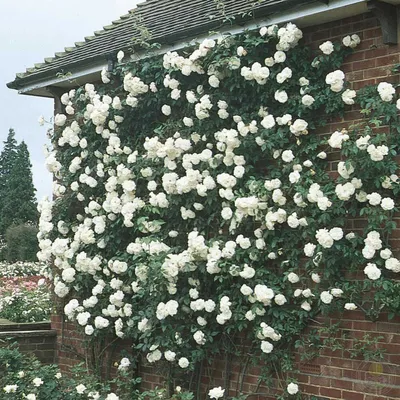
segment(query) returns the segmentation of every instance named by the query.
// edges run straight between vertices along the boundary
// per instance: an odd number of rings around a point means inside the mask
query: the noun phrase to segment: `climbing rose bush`
[[[253,360],[267,361],[265,368],[277,364],[288,371],[290,346],[312,317],[321,312],[363,309],[371,319],[385,308],[396,314],[392,299],[399,287],[393,279],[400,270],[400,262],[387,241],[395,225],[392,219],[398,203],[399,186],[397,156],[399,142],[395,88],[389,82],[357,91],[351,90],[340,67],[345,56],[361,42],[357,35],[346,36],[341,43],[323,42],[316,54],[299,43],[303,33],[291,22],[283,27],[263,27],[260,31],[204,40],[198,47],[124,64],[124,54],[118,53],[119,64],[112,73],[102,72],[103,85],[88,84],[61,96],[67,113],[55,116],[55,128],[47,158],[48,169],[55,175],[54,200],[41,202],[39,259],[52,264],[55,294],[65,302],[65,316],[79,324],[90,339],[109,334],[131,339],[151,364],[164,359],[174,371],[188,370],[220,351],[223,338],[241,335],[250,339]],[[355,103],[364,111],[359,125],[332,132],[325,125]],[[349,221],[366,217],[366,227],[357,229]],[[212,398],[219,398],[223,391],[220,386],[209,393]],[[290,381],[287,392],[295,396],[298,386]],[[352,273],[362,273],[365,279],[353,280]],[[365,298],[365,291],[376,296]]]

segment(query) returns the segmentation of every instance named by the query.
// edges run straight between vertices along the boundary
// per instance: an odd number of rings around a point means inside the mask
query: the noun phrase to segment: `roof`
[[[252,20],[263,18],[279,12],[306,4],[315,2],[318,0],[147,0],[108,26],[88,37],[82,42],[77,42],[74,46],[65,48],[63,52],[58,53],[22,73],[18,73],[14,81],[7,84],[8,88],[19,89],[28,85],[71,72],[75,69],[90,65],[101,60],[105,62],[108,57],[120,50],[125,50],[131,48],[143,38],[152,42],[167,44],[192,38],[198,34],[213,30],[217,30],[224,26],[231,25],[240,25]]]

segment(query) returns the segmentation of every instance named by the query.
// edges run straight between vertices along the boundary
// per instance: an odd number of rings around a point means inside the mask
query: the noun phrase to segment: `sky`
[[[21,72],[37,63],[42,62],[44,58],[53,56],[55,52],[63,51],[64,47],[72,47],[76,41],[83,41],[84,37],[92,34],[120,16],[126,13],[142,0],[70,0],[64,3],[57,0],[0,0],[0,152],[3,147],[3,143],[6,139],[10,128],[16,130],[16,138],[18,142],[25,141],[30,152],[34,184],[37,190],[37,199],[41,200],[45,196],[51,196],[52,188],[52,178],[45,168],[44,161],[43,147],[46,143],[46,127],[40,127],[37,121],[42,114],[48,121],[51,117],[53,112],[53,103],[51,99],[21,95],[17,91],[6,88],[6,83],[13,81],[17,72]]]

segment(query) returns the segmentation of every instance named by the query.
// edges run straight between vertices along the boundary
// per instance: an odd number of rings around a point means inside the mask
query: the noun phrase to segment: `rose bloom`
[[[225,390],[224,388],[223,390],[221,386],[213,388],[209,391],[208,395],[210,398],[211,399],[218,399],[224,396]]]
[[[298,393],[299,389],[298,385],[292,382],[293,383],[291,383],[287,386],[287,390],[290,395],[293,395]]]
[[[381,270],[373,263],[368,263],[366,267],[364,268],[364,272],[367,276],[368,278],[372,280],[376,280],[380,278],[381,274]]]
[[[189,366],[189,362],[187,358],[183,357],[181,357],[178,361],[178,365],[182,368],[187,368]]]
[[[327,41],[323,43],[319,46],[319,47],[322,52],[327,55],[331,54],[334,50],[334,47],[331,41]]]

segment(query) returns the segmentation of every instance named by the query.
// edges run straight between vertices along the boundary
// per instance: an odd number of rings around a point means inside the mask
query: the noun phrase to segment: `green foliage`
[[[36,254],[39,250],[37,236],[38,230],[36,226],[28,224],[21,224],[19,225],[13,225],[8,228],[5,235],[6,247],[6,259],[8,262],[21,261],[30,261],[32,262],[37,260]]]
[[[346,350],[350,353],[350,358],[361,358],[367,361],[380,361],[384,360],[385,353],[385,349],[378,347],[378,343],[385,337],[381,336],[376,336],[372,337],[368,334],[365,334],[362,339],[354,338],[352,347]]]
[[[37,279],[31,281],[27,280],[11,280],[7,281],[3,279],[0,286],[0,318],[13,322],[23,323],[49,321],[52,308],[51,296],[49,287],[45,283],[38,285]]]
[[[389,238],[396,225],[393,219],[399,194],[398,167],[399,119],[395,102],[381,99],[375,85],[360,91],[355,100],[361,107],[362,124],[335,132],[327,141],[325,125],[344,115],[346,87],[343,72],[337,70],[351,50],[335,44],[331,53],[315,55],[305,46],[288,46],[284,62],[273,61],[281,44],[277,26],[262,33],[248,32],[202,43],[198,49],[184,49],[181,58],[174,54],[118,65],[108,86],[83,86],[67,97],[74,107],[74,118],[56,129],[52,138],[53,148],[49,158],[62,190],[53,205],[42,205],[41,256],[62,266],[65,271],[54,270],[56,295],[82,307],[88,314],[90,338],[95,341],[112,334],[134,340],[135,354],[143,352],[151,363],[168,356],[173,378],[186,380],[211,360],[227,353],[227,371],[230,355],[237,353],[234,343],[240,337],[250,344],[252,363],[266,365],[260,379],[272,384],[275,376],[287,381],[293,369],[292,348],[313,316],[358,308],[374,320],[384,308],[397,314],[399,293],[393,275],[400,270],[391,252]],[[366,226],[351,232],[350,220],[366,218]],[[386,199],[387,208],[368,200],[367,195]],[[312,342],[317,351],[324,345],[337,346],[335,340],[320,344],[317,337]],[[373,242],[373,256],[364,253],[367,241]],[[350,274],[364,271],[368,278],[355,280]],[[79,321],[81,311],[72,310],[68,316]],[[92,299],[93,292],[98,292],[94,306],[83,306]],[[336,88],[326,82],[332,73],[336,78]],[[394,297],[391,309],[385,289]],[[342,193],[344,186],[353,192],[347,197]],[[377,155],[370,155],[376,147],[384,150]],[[183,73],[187,63],[194,69]],[[269,79],[257,76],[260,69]],[[284,90],[288,98],[278,100]],[[163,204],[153,198],[161,194]],[[367,140],[364,149],[357,141]]]
[[[353,337],[351,333],[345,330],[340,327],[340,322],[333,325],[326,326],[316,329],[312,329],[295,342],[295,348],[300,349],[300,356],[302,361],[309,361],[319,356],[324,349],[328,349],[332,351],[342,351],[345,357],[361,359],[367,361],[384,361],[385,349],[379,346],[379,342],[385,337],[379,336],[373,336],[366,334],[360,339]]]
[[[0,155],[0,193],[4,193],[7,178],[10,174],[13,167],[16,161],[18,151],[17,142],[15,138],[15,132],[11,127],[6,140],[4,143],[4,147]]]
[[[5,182],[1,193],[2,197],[2,206],[0,210],[0,232],[5,232],[7,228],[14,224],[19,224],[29,222],[36,222],[38,215],[35,194],[36,190],[33,185],[32,178],[31,166],[29,158],[29,153],[26,145],[23,141],[17,148],[16,157],[8,174],[3,177]]]
[[[149,399],[170,400],[193,400],[193,394],[180,390],[169,396],[164,389],[157,389],[141,393],[136,389],[126,390],[126,382],[132,380],[126,372],[120,371],[117,379],[106,383],[100,383],[92,373],[82,364],[72,367],[67,376],[62,375],[56,365],[43,365],[32,355],[22,354],[14,343],[5,347],[0,347],[0,400],[46,400],[82,400],[86,399],[107,400],[145,400]],[[138,381],[134,379],[134,384],[137,385]],[[111,390],[112,385],[116,390]]]
[[[0,233],[4,234],[8,227],[14,224],[18,224],[37,221],[38,215],[35,194],[36,190],[33,185],[31,168],[32,168],[29,158],[29,153],[26,144],[23,142],[18,145],[15,139],[15,133],[11,128],[0,157]]]

